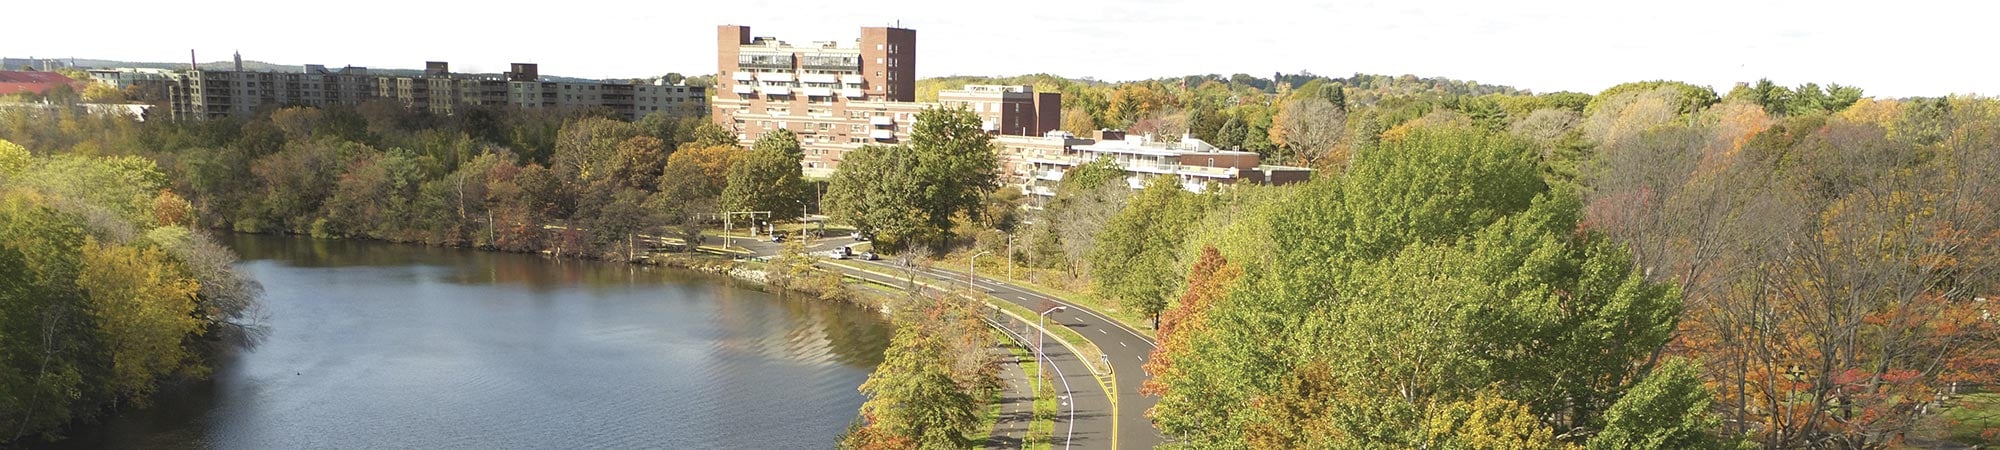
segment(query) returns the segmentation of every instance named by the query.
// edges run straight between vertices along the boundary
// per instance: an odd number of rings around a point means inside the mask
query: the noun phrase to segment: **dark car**
[[[773,233],[770,237],[769,241],[774,243],[783,242],[785,238],[785,235],[780,233]]]

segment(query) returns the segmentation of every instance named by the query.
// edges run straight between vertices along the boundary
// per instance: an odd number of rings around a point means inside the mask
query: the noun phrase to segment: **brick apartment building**
[[[830,175],[846,152],[870,144],[893,144],[907,138],[916,114],[929,107],[965,107],[980,116],[984,130],[997,135],[1038,136],[1056,129],[1062,104],[1058,93],[1035,93],[1031,88],[1019,86],[975,86],[940,92],[938,103],[915,102],[916,31],[891,27],[863,27],[859,38],[850,44],[826,41],[797,46],[771,37],[752,37],[749,26],[725,25],[718,27],[718,72],[712,119],[735,132],[744,146],[769,132],[783,128],[799,134],[805,154],[802,164],[808,176]]]
[[[173,116],[176,120],[213,119],[248,116],[263,107],[353,105],[376,99],[395,100],[410,108],[421,108],[436,114],[452,114],[468,107],[568,108],[606,107],[628,121],[656,112],[694,115],[706,110],[706,88],[691,86],[606,82],[566,82],[542,81],[536,64],[513,63],[509,71],[498,76],[451,73],[447,62],[428,62],[422,76],[397,76],[374,74],[364,67],[347,67],[332,71],[320,65],[306,65],[301,72],[244,71],[238,54],[234,70],[191,69],[172,76],[166,86]]]

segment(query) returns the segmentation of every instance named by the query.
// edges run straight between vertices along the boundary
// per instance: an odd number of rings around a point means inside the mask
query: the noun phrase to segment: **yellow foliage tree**
[[[104,244],[88,238],[82,248],[83,267],[76,284],[88,295],[90,315],[95,321],[96,330],[112,359],[112,389],[142,402],[155,389],[154,380],[170,375],[201,375],[193,356],[182,343],[184,339],[203,333],[200,323],[193,315],[199,284],[175,267],[166,255],[156,249]]]

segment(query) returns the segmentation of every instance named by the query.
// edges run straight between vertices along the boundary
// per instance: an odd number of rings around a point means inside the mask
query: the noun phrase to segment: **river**
[[[97,425],[78,429],[54,448],[190,449],[435,448],[828,448],[853,419],[863,398],[856,389],[878,362],[892,330],[879,315],[857,308],[765,293],[722,277],[609,263],[553,260],[537,256],[354,241],[239,235],[222,237],[243,258],[240,267],[264,285],[264,340],[220,363],[210,381],[163,390],[150,409],[124,411]]]

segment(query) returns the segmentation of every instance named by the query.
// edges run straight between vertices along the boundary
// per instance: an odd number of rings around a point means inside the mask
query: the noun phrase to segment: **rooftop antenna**
[[[190,71],[198,70],[198,63],[196,58],[195,49],[190,48]]]

